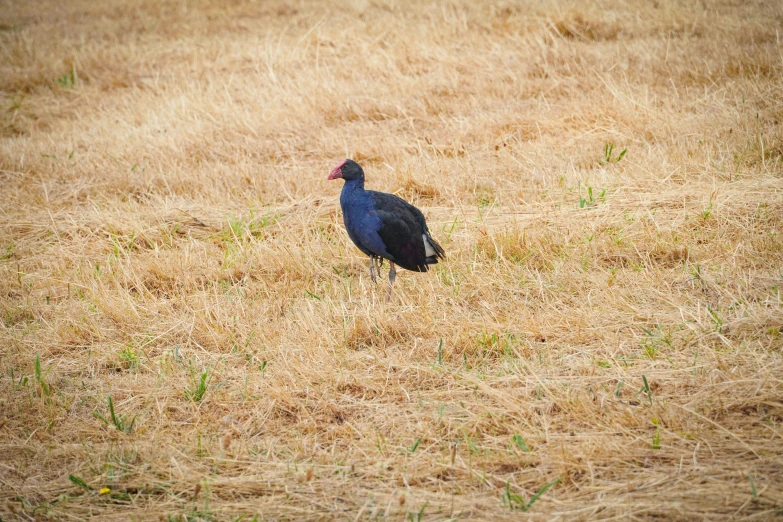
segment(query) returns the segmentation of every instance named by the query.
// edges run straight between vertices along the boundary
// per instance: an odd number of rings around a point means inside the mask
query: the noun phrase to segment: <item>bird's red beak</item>
[[[343,160],[343,161],[330,171],[329,175],[327,179],[327,180],[331,180],[339,178],[343,178],[342,177],[341,167],[345,164],[347,160]]]

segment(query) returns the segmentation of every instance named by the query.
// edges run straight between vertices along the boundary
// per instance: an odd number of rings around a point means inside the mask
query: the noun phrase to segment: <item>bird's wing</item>
[[[424,241],[424,234],[428,234],[424,218],[420,211],[397,196],[371,191],[375,212],[379,217],[382,224],[377,233],[385,245],[387,251],[396,263],[409,270],[418,271],[427,271],[426,251]]]
[[[423,235],[417,232],[418,226],[407,216],[401,216],[379,209],[378,214],[382,217],[383,224],[377,233],[384,243],[390,259],[406,269],[416,271],[427,271],[426,254]]]

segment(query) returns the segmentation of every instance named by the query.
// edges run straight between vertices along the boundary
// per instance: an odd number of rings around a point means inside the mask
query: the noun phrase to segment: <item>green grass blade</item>
[[[69,474],[68,479],[74,484],[85,489],[89,490],[93,490],[93,488],[87,484],[85,480],[80,477],[76,476],[72,474]]]
[[[530,500],[525,507],[524,511],[526,511],[549,489],[553,486],[562,481],[559,477],[557,479],[544,485],[537,493],[533,495]]]

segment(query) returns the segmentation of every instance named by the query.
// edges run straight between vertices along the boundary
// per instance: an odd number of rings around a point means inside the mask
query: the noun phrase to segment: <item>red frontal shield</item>
[[[341,167],[346,163],[347,159],[341,162],[335,167],[331,170],[327,179],[327,180],[331,180],[339,178],[342,178]]]

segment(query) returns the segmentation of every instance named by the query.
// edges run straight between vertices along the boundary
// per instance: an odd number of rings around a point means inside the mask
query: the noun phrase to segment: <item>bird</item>
[[[361,165],[350,159],[344,159],[330,171],[327,180],[344,179],[344,184],[339,198],[346,230],[350,238],[357,247],[370,258],[369,266],[371,281],[376,282],[376,273],[379,277],[384,258],[390,262],[389,285],[385,301],[389,302],[396,275],[396,266],[415,272],[427,272],[430,265],[437,264],[439,259],[445,260],[445,251],[432,237],[421,210],[396,195],[364,189],[365,175]]]

